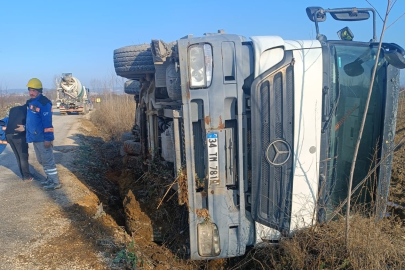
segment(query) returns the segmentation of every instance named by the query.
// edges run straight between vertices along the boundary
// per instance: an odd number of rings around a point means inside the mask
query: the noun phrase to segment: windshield
[[[366,103],[377,50],[369,47],[337,45],[332,45],[330,58],[332,79],[330,83],[333,91],[329,106],[331,109],[329,147],[326,183],[329,196],[326,207],[328,214],[347,197],[348,183],[354,151]],[[375,158],[378,154],[381,134],[384,98],[384,83],[386,71],[384,61],[380,58],[374,84],[362,138],[357,158],[353,181],[353,189],[364,178],[376,162]],[[368,203],[373,199],[372,195],[376,184],[371,179],[354,194],[354,200],[358,203]]]

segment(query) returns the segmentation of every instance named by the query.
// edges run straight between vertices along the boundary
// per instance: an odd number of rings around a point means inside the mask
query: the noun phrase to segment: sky
[[[388,1],[382,0],[332,0],[325,1],[317,0],[295,0],[273,1],[253,0],[249,1],[237,0],[173,1],[101,0],[96,1],[74,0],[64,1],[44,0],[0,1],[0,89],[25,89],[29,78],[36,77],[41,80],[44,88],[53,88],[55,79],[63,73],[70,72],[89,88],[95,87],[96,82],[109,82],[115,75],[113,60],[113,50],[121,47],[144,43],[150,43],[151,39],[159,39],[170,42],[190,34],[201,36],[205,33],[215,33],[222,28],[226,33],[242,35],[248,38],[252,36],[275,35],[287,39],[316,39],[315,25],[307,17],[305,10],[307,6],[320,6],[326,9],[347,7],[370,8],[372,4],[383,18]],[[357,41],[369,41],[372,37],[372,20],[351,23],[343,22],[337,23],[329,16],[325,22],[319,24],[320,32],[324,34],[331,40],[337,39],[336,32],[347,25],[351,28]],[[389,15],[387,26],[394,23],[385,33],[383,41],[396,43],[405,48],[405,16],[395,22],[405,11],[405,0],[398,0]],[[377,36],[379,40],[383,23],[382,19],[377,14]],[[401,85],[405,85],[405,72],[401,72]]]

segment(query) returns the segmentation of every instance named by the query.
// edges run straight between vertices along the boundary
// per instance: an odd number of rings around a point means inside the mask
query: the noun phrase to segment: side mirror
[[[307,7],[306,10],[307,15],[309,19],[313,22],[317,21],[318,22],[324,22],[326,19],[326,15],[323,11],[323,8],[319,7]],[[317,12],[317,18],[315,18],[316,11]],[[319,11],[321,12],[318,12]]]
[[[353,8],[349,11],[331,11],[330,13],[332,17],[336,20],[343,21],[357,21],[366,20],[370,18],[370,15],[368,11],[362,10],[358,10],[357,8]]]
[[[341,21],[359,21],[366,20],[370,18],[370,11],[373,15],[373,38],[370,40],[374,42],[377,40],[376,33],[376,27],[375,10],[372,8],[344,8],[328,9],[324,9],[320,7],[307,7],[306,10],[307,15],[310,20],[315,23],[317,39],[321,41],[325,40],[327,38],[319,32],[319,28],[318,23],[326,21],[326,14],[330,13],[333,19]]]

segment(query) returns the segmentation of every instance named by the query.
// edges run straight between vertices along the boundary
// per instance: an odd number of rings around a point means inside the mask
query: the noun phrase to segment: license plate
[[[218,134],[214,133],[208,133],[207,136],[208,156],[208,179],[210,184],[219,184],[219,176],[218,155]]]

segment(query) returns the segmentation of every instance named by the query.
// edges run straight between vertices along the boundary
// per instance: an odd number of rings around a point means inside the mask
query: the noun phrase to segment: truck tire
[[[122,145],[120,148],[120,154],[123,158],[124,157],[128,154],[127,153],[126,154]]]
[[[151,49],[149,44],[143,44],[139,45],[133,45],[120,48],[114,50],[114,64],[115,70],[117,75],[129,79],[138,79],[149,73],[154,73],[155,69]]]
[[[132,140],[128,140],[124,142],[123,148],[124,152],[128,154],[129,155],[139,155],[141,152],[141,144],[140,142],[136,142]]]
[[[123,133],[121,136],[121,142],[124,142],[128,140],[134,140],[135,136],[131,133]]]
[[[167,67],[166,72],[166,86],[168,95],[170,99],[175,100],[181,100],[181,91],[180,76],[179,72],[177,72],[174,64],[171,64]]]
[[[129,80],[125,82],[124,87],[124,91],[126,94],[139,95],[140,89],[140,85],[139,81],[133,80]]]

